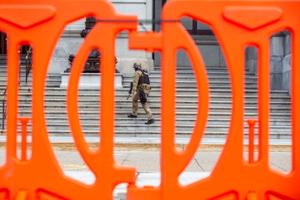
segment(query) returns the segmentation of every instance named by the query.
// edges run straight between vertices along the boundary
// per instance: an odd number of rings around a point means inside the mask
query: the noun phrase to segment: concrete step
[[[217,70],[227,70],[227,67],[225,66],[205,66],[205,69],[208,70],[216,71]],[[192,66],[190,65],[182,66],[184,65],[177,65],[176,68],[176,70],[189,71],[193,70],[192,69]],[[161,67],[160,69],[161,66],[154,66],[154,71],[160,71]]]
[[[127,118],[127,114],[131,112],[131,101],[127,100],[129,85],[133,77],[124,77],[123,82],[123,88],[114,90],[116,95],[115,102],[115,134],[122,134],[138,135],[143,134],[160,134],[161,124],[161,79],[160,70],[150,72],[152,89],[149,100],[153,115],[156,120],[155,124],[148,126],[144,124],[146,116],[141,106],[140,111],[139,118],[135,119],[131,119]],[[231,89],[227,67],[214,67],[210,66],[206,68],[209,80],[210,88],[210,111],[208,115],[208,120],[205,132],[208,137],[223,137],[227,135],[230,126],[232,101],[231,96]],[[176,87],[176,133],[179,135],[190,135],[194,126],[197,113],[198,93],[194,73],[191,66],[177,66]],[[66,89],[59,89],[60,81],[60,74],[48,75],[47,86],[45,93],[45,112],[46,122],[50,133],[63,135],[70,134],[66,109]],[[271,99],[270,108],[271,108],[270,119],[270,138],[289,138],[291,124],[290,115],[290,98],[287,91],[272,91],[270,95]],[[85,89],[79,91],[79,105],[80,119],[85,133],[94,135],[99,133],[99,89]],[[257,119],[257,78],[255,74],[246,72],[245,97],[245,119]],[[31,116],[31,74],[27,85],[21,82],[19,105],[19,115]],[[1,72],[6,72],[6,67],[0,67],[0,94],[4,90],[6,82],[6,74]],[[248,132],[248,126],[246,120],[244,124],[246,135]],[[21,80],[24,80],[25,76],[21,75]],[[29,124],[29,134],[31,128]]]
[[[50,110],[45,110],[45,115],[48,116],[67,116],[67,112],[66,110],[58,109],[56,110],[52,109]],[[209,116],[227,117],[231,117],[231,112],[227,110],[220,110],[216,111],[211,111],[209,112]],[[82,110],[84,109],[80,110],[79,111],[80,116],[84,116],[86,115],[92,117],[90,116],[98,117],[99,115],[99,111],[95,109],[93,110]],[[185,111],[179,110],[181,111],[176,111],[177,118],[178,117],[194,116],[198,113],[194,110]],[[274,112],[270,113],[270,117],[288,118],[292,115],[288,112],[281,111],[283,112]],[[126,115],[132,111],[123,109],[121,110],[116,110],[115,113],[116,117],[121,116],[128,116]],[[251,118],[257,119],[257,112],[255,111],[250,111],[246,113],[244,118],[247,119]],[[20,110],[19,113],[20,116],[24,115],[27,116],[31,116],[31,110]],[[153,109],[151,110],[153,114],[153,115],[158,116],[162,115],[161,114],[159,109]],[[140,113],[144,113],[141,108]],[[143,116],[144,114],[140,115]]]
[[[224,80],[229,81],[229,76],[225,74],[219,75],[213,75],[209,74],[208,79],[209,77],[209,81],[216,80]],[[176,75],[176,80],[183,80],[187,78],[192,80],[196,81],[195,76],[194,78],[193,74],[180,74]],[[149,76],[151,82],[161,80],[161,75],[159,74],[151,74],[150,77]],[[256,82],[257,82],[257,77],[255,76],[246,76],[246,82],[251,82],[249,81]],[[131,77],[124,77],[124,81],[132,81],[133,78]]]
[[[46,91],[45,95],[43,95],[47,98],[66,97],[67,95],[67,91],[65,90],[55,90],[53,91]],[[82,98],[97,98],[101,95],[101,91],[95,91],[78,91],[79,96]],[[184,90],[179,89],[181,90],[176,90],[176,96],[188,96],[192,98],[197,98],[198,96],[198,92],[194,90],[189,91],[189,90],[184,91]],[[228,92],[211,92],[209,96],[210,96],[210,98],[218,97],[220,96],[226,98],[231,98],[232,96],[231,91],[226,91]],[[127,89],[120,89],[115,91],[115,96],[118,97],[127,97],[129,94]],[[289,93],[275,93],[271,92],[270,94],[271,98],[290,98],[288,94]],[[149,96],[152,97],[161,97],[161,90],[156,89],[152,89],[154,90],[151,90]],[[31,96],[32,94],[31,90],[29,91],[28,91],[24,90],[26,91],[21,91],[19,92],[19,96]],[[258,94],[253,92],[245,94],[246,98],[249,97],[253,97],[257,98]]]
[[[59,93],[66,94],[66,91],[68,90],[61,88],[46,88],[48,89],[44,92],[47,94],[50,94],[55,93],[53,94]],[[99,89],[80,89],[78,90],[80,94],[93,94],[97,95],[101,92],[100,91]],[[192,92],[196,94],[198,90],[196,89],[198,88],[176,88],[176,92]],[[282,90],[272,90],[271,92],[272,96],[274,94],[278,94],[282,95],[289,96],[289,95],[288,91]],[[21,84],[20,91],[22,93],[31,93],[31,87],[27,86],[22,86]],[[230,90],[216,88],[216,89],[209,92],[213,93],[230,93]],[[125,92],[127,93],[129,89],[129,85],[123,85],[123,88],[116,88],[115,91],[118,92]],[[151,93],[152,93],[156,92],[161,93],[161,88],[153,88],[151,89]],[[253,89],[249,90],[246,90],[245,92],[246,94],[253,93],[257,94],[257,90]],[[0,87],[0,91],[4,89]]]
[[[145,116],[142,112],[137,118],[131,119],[133,118],[128,118],[127,115],[119,116],[121,115],[115,116],[115,123],[122,123],[129,124],[133,122],[135,123],[139,123],[143,124],[145,121]],[[226,126],[228,126],[231,120],[229,116],[221,118],[217,116],[209,116],[207,120],[207,122],[211,125],[215,124],[218,125],[222,124]],[[285,126],[290,126],[291,122],[292,121],[288,118],[270,118],[269,121],[270,125]],[[69,123],[67,118],[65,117],[67,116],[46,116],[46,120],[50,122],[61,123]],[[194,124],[196,119],[196,116],[183,116],[185,117],[180,117],[176,118],[177,123],[175,124],[181,123]],[[83,115],[85,116],[80,116],[80,119],[81,123],[93,123],[97,124],[99,121],[99,116],[96,116],[98,117]],[[158,124],[161,123],[160,116],[159,117],[155,119]],[[245,118],[244,122],[244,126],[247,127],[248,126],[246,118]]]
[[[212,69],[211,71],[210,69],[205,72],[210,76],[217,75],[224,75],[229,76],[229,71],[228,73],[227,69],[220,69],[216,70]],[[177,70],[176,73],[176,75],[183,75],[194,76],[195,72],[192,70]],[[151,70],[149,74],[152,76],[152,75],[157,76],[161,76],[161,72],[158,70],[153,70],[152,72]],[[256,74],[251,72],[245,72],[246,77],[247,76],[251,76],[256,77]],[[131,76],[126,76],[129,77]]]
[[[176,79],[176,84],[194,84],[194,85],[196,84],[196,80],[191,78],[192,77],[187,77],[180,79]],[[209,79],[209,84],[230,84],[229,79],[211,78],[213,79]],[[160,84],[161,84],[161,79],[150,79],[151,85]],[[132,78],[130,79],[128,78],[123,80],[123,85],[130,85],[131,81],[132,83]],[[255,79],[254,79],[250,81],[245,82],[247,83],[245,84],[253,84],[257,85],[257,83]]]
[[[131,122],[132,121],[144,121],[145,117],[146,117],[143,111],[140,112],[138,118],[128,118],[127,115],[131,112],[128,109],[128,113],[120,115],[115,115],[115,120],[117,121],[121,121],[127,123],[127,121]],[[208,119],[209,122],[218,124],[221,123],[227,123],[231,120],[230,116],[226,116],[221,118],[219,116],[215,116],[210,113]],[[278,125],[281,123],[286,124],[290,124],[291,120],[290,118],[284,118],[279,116],[279,117],[270,118],[269,121],[271,123],[278,123],[273,125]],[[196,115],[188,115],[184,116],[177,116],[175,120],[189,123],[187,122],[194,122],[196,119]],[[90,115],[82,115],[81,114],[80,119],[83,123],[83,121],[89,122],[90,121],[94,121],[98,122],[99,115],[95,115],[94,114]],[[67,121],[66,114],[64,117],[63,115],[59,116],[51,116],[47,115],[47,120],[60,121]],[[245,124],[247,121],[247,116],[245,116],[245,120],[244,118]],[[160,121],[160,116],[155,120]],[[258,118],[253,118],[256,119]]]
[[[195,95],[191,95],[177,94],[176,97],[176,102],[192,102],[197,103],[198,101],[198,97]],[[223,102],[232,102],[232,100],[230,96],[217,95],[211,95],[209,101],[210,102],[218,102],[216,101]],[[95,96],[96,97],[86,96],[83,95],[78,97],[78,101],[81,102],[91,102],[91,103],[95,102],[99,103],[99,97]],[[289,102],[290,102],[290,98],[287,96],[283,96],[279,98],[276,96],[271,96],[270,99],[271,103],[280,102],[284,103]],[[66,102],[66,96],[58,96],[54,97],[50,96],[46,96],[45,101],[45,102],[49,101],[56,102]],[[118,102],[129,102],[132,100],[127,100],[127,95],[116,95],[114,99]],[[149,99],[148,97],[149,102],[161,102],[161,97],[157,95],[152,95],[150,92]],[[251,102],[257,102],[258,100],[256,96],[247,96],[243,99],[245,99],[246,103]],[[31,101],[31,96],[20,96],[19,100],[21,101],[25,101],[27,100]],[[201,100],[200,96],[199,100]]]
[[[290,106],[288,105],[275,104],[270,106],[270,111],[273,112],[280,112],[284,111],[286,112],[290,110]],[[220,110],[224,110],[229,111],[232,109],[232,105],[216,104],[210,104],[210,110],[216,111]],[[184,104],[178,104],[176,105],[176,109],[177,111],[182,110],[195,110],[197,109],[197,105],[182,103]],[[61,109],[66,109],[66,104],[64,103],[49,103],[44,106],[45,109],[56,109],[54,110]],[[102,105],[96,104],[92,104],[86,103],[88,104],[79,104],[79,109],[84,109],[85,111],[90,110],[100,109]],[[121,104],[116,103],[115,108],[116,110],[120,110],[125,108],[127,109],[131,109],[132,105],[129,103],[119,103]],[[246,105],[243,109],[247,112],[252,112],[257,111],[257,105]],[[19,104],[19,109],[22,110],[31,109],[31,104]],[[162,108],[160,104],[153,104],[152,102],[151,106],[151,110],[158,109]]]
[[[136,130],[145,131],[152,129],[151,131],[155,131],[160,132],[161,130],[161,126],[160,124],[155,122],[154,124],[149,125],[145,125],[144,122],[140,122],[142,123],[132,123],[122,124],[116,123],[113,130],[122,131],[123,128],[123,130],[126,134],[126,130],[131,132]],[[205,129],[205,132],[213,132],[217,130],[223,133],[228,133],[229,129],[229,126],[219,125],[210,125],[208,124]],[[52,123],[48,122],[47,124],[48,130],[52,131],[69,130],[70,130],[69,125],[67,124]],[[269,126],[269,130],[273,133],[281,132],[282,133],[289,134],[291,130],[289,126],[277,126],[273,125],[275,126]],[[81,123],[81,126],[83,130],[93,131],[101,130],[101,128],[99,124],[89,124]],[[194,124],[180,124],[176,126],[176,131],[188,131],[191,133],[194,127]],[[248,133],[248,128],[246,125],[244,129],[245,130],[245,134]],[[29,124],[27,128],[29,128],[27,130],[31,131],[31,125]],[[254,132],[258,132],[258,128],[256,127]]]
[[[123,135],[123,134],[135,136],[144,135],[157,135],[161,134],[160,129],[153,129],[150,124],[150,126],[145,125],[145,129],[143,130],[139,130],[138,128],[132,129],[134,130],[115,129],[114,132],[115,135]],[[222,129],[214,129],[210,130],[207,130],[203,133],[205,134],[205,138],[216,138],[220,137],[223,138],[227,136],[228,134],[228,129],[224,129],[222,132]],[[291,138],[291,135],[289,131],[279,130],[277,131],[275,130],[270,132],[269,137],[271,139],[287,139]],[[67,129],[57,129],[59,130],[48,129],[47,132],[51,135],[63,136],[67,135],[71,135],[71,131]],[[192,131],[186,130],[177,130],[175,135],[180,136],[191,135]],[[99,130],[83,130],[84,134],[88,136],[89,135],[97,135],[99,134]],[[248,135],[247,130],[244,130],[244,136],[247,137]],[[29,129],[28,131],[28,135],[31,135],[31,131]],[[19,128],[18,132],[20,133],[21,130]]]

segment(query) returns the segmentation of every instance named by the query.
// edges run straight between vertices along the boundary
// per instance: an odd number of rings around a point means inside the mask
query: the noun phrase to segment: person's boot
[[[150,119],[146,122],[144,123],[148,125],[149,125],[154,123],[154,119]]]
[[[135,115],[131,113],[127,116],[130,118],[137,118],[137,115]]]

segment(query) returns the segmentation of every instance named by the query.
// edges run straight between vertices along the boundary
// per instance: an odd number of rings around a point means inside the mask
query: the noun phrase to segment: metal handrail
[[[2,116],[1,127],[1,131],[2,133],[5,129],[6,113],[6,99],[7,87],[6,87],[3,92],[2,95],[3,96],[2,103]],[[25,60],[26,69],[25,73],[26,73],[25,81],[27,84],[29,74],[31,69],[31,55],[32,51],[31,46],[27,51],[26,53]],[[19,85],[21,81],[21,74],[20,72],[19,74]],[[20,67],[21,65],[21,60],[20,62]],[[19,71],[21,72],[21,70]]]
[[[2,133],[5,129],[5,125],[6,115],[6,99],[7,87],[6,87],[3,92],[2,95],[3,96],[2,103],[2,122],[1,127]]]
[[[26,53],[25,60],[25,65],[26,69],[25,74],[26,72],[25,76],[26,74],[25,78],[25,82],[27,83],[28,79],[28,77],[30,73],[32,66],[32,49],[30,46]]]

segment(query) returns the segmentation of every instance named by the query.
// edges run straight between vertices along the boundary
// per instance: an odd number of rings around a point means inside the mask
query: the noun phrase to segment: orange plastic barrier
[[[221,199],[300,199],[299,181],[300,149],[300,67],[299,37],[300,29],[300,1],[247,1],[169,0],[162,12],[162,30],[158,33],[137,33],[137,17],[116,14],[110,2],[102,0],[45,0],[39,1],[3,0],[0,4],[0,30],[8,35],[8,56],[7,135],[6,162],[0,169],[0,199],[112,199],[112,192],[116,185],[123,182],[129,183],[127,199],[134,200],[140,199],[144,200]],[[129,44],[131,49],[144,49],[148,51],[161,51],[162,57],[162,117],[161,137],[162,141],[161,156],[161,185],[156,188],[147,187],[138,189],[135,185],[135,169],[117,167],[113,157],[114,117],[114,70],[115,37],[122,30],[129,30]],[[70,127],[78,150],[86,163],[96,177],[95,183],[89,186],[64,176],[52,151],[47,132],[44,110],[44,90],[48,64],[54,47],[66,24],[87,16],[93,16],[101,20],[88,35],[73,63],[68,89],[67,106]],[[228,138],[220,159],[210,176],[205,179],[186,186],[179,185],[178,177],[191,160],[200,142],[207,122],[209,95],[208,80],[203,60],[194,42],[178,21],[184,16],[189,16],[207,23],[211,25],[224,50],[227,62],[232,92],[232,115]],[[293,40],[292,81],[292,118],[293,163],[292,173],[285,175],[271,170],[268,164],[269,100],[269,38],[273,33],[288,28],[292,33]],[[91,151],[83,136],[78,114],[78,85],[80,73],[91,50],[96,48],[101,51],[101,121],[101,142],[98,151]],[[175,83],[176,53],[178,49],[184,49],[192,62],[198,88],[199,102],[197,119],[190,142],[185,150],[179,153],[175,148]],[[249,163],[243,161],[244,101],[244,47],[249,44],[255,44],[259,49],[259,65],[258,70],[259,92],[259,156],[258,161]],[[18,117],[18,76],[19,72],[18,49],[22,44],[29,44],[34,48],[32,74],[32,154],[30,159],[19,160],[16,155],[16,141]],[[26,123],[23,117],[24,127]]]

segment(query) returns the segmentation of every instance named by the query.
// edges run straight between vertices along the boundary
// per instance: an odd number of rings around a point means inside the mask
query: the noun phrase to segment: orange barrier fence
[[[5,164],[0,168],[0,199],[112,199],[115,186],[120,183],[129,183],[127,199],[134,200],[179,199],[300,199],[300,174],[299,170],[300,164],[300,62],[300,38],[300,1],[258,1],[194,0],[169,0],[163,9],[161,31],[141,33],[137,32],[137,17],[118,14],[109,1],[99,0],[42,0],[38,1],[10,0],[2,0],[0,4],[0,31],[7,33],[8,49],[7,94],[7,139]],[[162,145],[161,152],[161,183],[159,187],[151,187],[139,188],[135,186],[135,169],[117,166],[113,157],[114,117],[114,88],[115,38],[118,33],[125,30],[129,32],[129,49],[143,49],[147,51],[160,51],[162,59],[161,136]],[[67,24],[87,16],[93,16],[100,20],[87,36],[74,61],[69,81],[67,96],[67,107],[70,126],[77,148],[85,162],[97,178],[91,186],[65,177],[55,157],[49,141],[44,112],[44,91],[48,65],[55,45]],[[209,90],[207,74],[203,60],[195,43],[179,21],[184,16],[210,24],[223,49],[226,58],[232,93],[232,116],[227,140],[219,161],[209,177],[186,186],[179,185],[178,177],[189,163],[197,149],[205,130],[209,108]],[[274,33],[287,28],[292,34],[292,90],[291,94],[292,104],[292,172],[287,175],[270,170],[268,154],[269,149],[269,104],[270,94],[269,37]],[[101,128],[101,142],[98,151],[91,151],[85,141],[78,114],[78,82],[86,59],[92,49],[98,49],[101,53],[101,112],[100,118]],[[189,143],[183,152],[177,152],[175,146],[175,95],[176,53],[179,49],[185,50],[192,64],[197,82],[199,100],[196,123]],[[245,81],[244,68],[244,49],[249,44],[257,46],[259,50],[258,83],[258,128],[259,141],[258,150],[259,156],[256,162],[245,162],[243,158],[244,108],[244,85]],[[18,102],[19,47],[25,44],[31,45],[34,51],[32,70],[32,154],[30,159],[18,159],[16,153],[17,144]],[[21,122],[26,127],[26,117]]]

